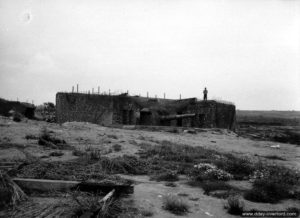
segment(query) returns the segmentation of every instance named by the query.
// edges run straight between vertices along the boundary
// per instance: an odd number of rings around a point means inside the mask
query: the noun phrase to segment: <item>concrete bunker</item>
[[[61,123],[69,121],[78,121],[89,122],[104,125],[142,125],[165,126],[191,127],[208,128],[223,128],[235,130],[235,105],[211,100],[205,101],[200,101],[195,98],[176,100],[167,99],[149,98],[136,96],[122,95],[105,95],[93,94],[71,93],[57,93],[56,98],[56,114],[57,122]]]

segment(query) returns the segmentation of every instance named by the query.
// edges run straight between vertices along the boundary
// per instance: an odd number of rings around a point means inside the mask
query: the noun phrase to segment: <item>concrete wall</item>
[[[113,114],[113,102],[111,96],[94,95],[90,95],[77,93],[57,93],[56,98],[56,118],[58,123],[61,123],[70,121],[74,121],[89,122],[103,125],[107,125],[112,124]]]
[[[187,127],[220,128],[235,129],[235,106],[214,101],[196,101],[196,99],[188,99],[179,101],[171,100],[156,100],[139,97],[126,96],[116,96],[100,95],[73,93],[57,93],[56,98],[56,112],[57,122],[78,121],[89,122],[104,125],[116,124],[133,125],[157,125],[180,126]],[[195,113],[195,117],[191,117],[174,120],[171,120],[162,122],[160,116],[165,115],[190,114]]]
[[[194,113],[196,114],[194,118],[187,118],[183,119],[183,126],[199,127],[208,128],[224,128],[234,130],[235,128],[235,122],[236,110],[234,105],[227,104],[221,103],[214,101],[199,101],[192,104],[188,105],[186,109],[182,112],[187,113]]]

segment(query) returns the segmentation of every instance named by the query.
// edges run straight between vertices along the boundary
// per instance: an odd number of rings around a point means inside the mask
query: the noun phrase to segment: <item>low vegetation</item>
[[[152,217],[154,214],[154,212],[149,209],[144,209],[140,210],[141,215],[145,217]]]
[[[78,157],[82,156],[86,154],[85,152],[79,149],[74,149],[72,152],[72,153],[74,156],[78,156]]]
[[[233,178],[233,176],[227,172],[216,167],[215,165],[206,163],[199,163],[201,164],[194,165],[189,175],[193,180],[200,181],[204,181],[208,180],[213,181],[215,180],[220,181],[227,181]]]
[[[177,172],[171,171],[166,171],[168,172],[163,172],[158,174],[152,175],[151,178],[152,180],[161,181],[167,181],[171,182],[178,181],[178,177]]]
[[[241,215],[244,209],[244,203],[240,198],[240,196],[236,195],[233,195],[229,196],[227,200],[227,204],[225,205],[225,209],[227,209],[227,212],[230,214],[237,215]]]
[[[229,185],[223,181],[207,181],[202,183],[201,182],[201,186],[204,191],[204,195],[205,194],[209,195],[212,191],[221,190],[232,190],[233,188]]]
[[[295,197],[291,194],[295,186],[299,185],[300,177],[299,173],[287,168],[275,165],[269,166],[263,166],[263,168],[257,170],[254,174],[254,179],[253,188],[245,194],[245,199],[256,202],[261,202],[276,203],[281,200]]]
[[[220,158],[215,161],[215,165],[220,168],[233,175],[234,179],[240,180],[247,179],[248,179],[250,175],[254,172],[255,168],[255,164],[248,158],[246,157],[238,157],[232,154],[223,154]]]
[[[166,195],[168,196],[164,196],[163,201],[163,209],[167,210],[174,214],[178,215],[182,215],[186,214],[189,210],[189,206],[186,201],[185,201],[181,198],[175,195]]]
[[[113,150],[116,152],[118,152],[122,150],[122,145],[118,144],[114,144],[113,146]]]
[[[41,130],[40,136],[39,136],[38,140],[38,144],[40,145],[54,149],[63,149],[70,148],[70,146],[68,146],[65,140],[59,139],[52,136],[49,130],[45,127],[44,126]]]
[[[167,173],[171,171],[188,175],[190,179],[189,184],[203,188],[205,193],[208,194],[213,191],[220,190],[227,190],[229,193],[224,193],[224,197],[233,190],[239,192],[223,182],[231,179],[244,180],[254,179],[253,188],[245,194],[245,198],[251,201],[274,203],[287,198],[296,198],[297,194],[291,195],[296,185],[299,184],[299,173],[284,167],[268,166],[260,162],[253,162],[247,157],[238,157],[232,154],[224,154],[202,147],[195,147],[184,145],[174,144],[167,141],[162,141],[160,145],[154,146],[153,145],[141,146],[144,150],[140,153],[140,157],[145,160],[149,167],[148,172],[153,175],[152,178],[157,178],[156,180],[172,181],[164,178],[173,178]],[[262,171],[267,168],[268,173],[262,177],[258,177],[258,172]]]
[[[37,140],[38,138],[39,137],[31,134],[27,134],[25,137],[25,139],[29,140],[33,139],[31,140]]]

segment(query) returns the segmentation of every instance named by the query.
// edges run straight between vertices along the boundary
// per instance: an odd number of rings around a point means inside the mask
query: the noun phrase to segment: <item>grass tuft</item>
[[[152,211],[148,209],[142,209],[140,212],[142,216],[147,217],[152,217],[154,215],[153,211]]]
[[[228,197],[227,202],[227,206],[226,204],[227,211],[229,214],[236,215],[241,215],[244,209],[244,203],[240,198],[238,195],[232,195]]]
[[[114,144],[113,146],[113,150],[116,152],[118,152],[122,150],[122,146],[119,144]]]
[[[177,196],[173,195],[168,195],[163,198],[163,209],[167,210],[174,214],[178,215],[182,215],[186,214],[189,210],[189,205],[181,198]]]

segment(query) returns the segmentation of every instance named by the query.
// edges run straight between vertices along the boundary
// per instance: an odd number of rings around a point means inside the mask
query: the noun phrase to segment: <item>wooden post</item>
[[[74,93],[74,86],[72,86],[72,93]]]
[[[79,91],[79,84],[77,84],[77,94]]]
[[[149,93],[147,91],[147,98],[149,98]]]
[[[100,94],[100,86],[98,86],[98,94]]]
[[[94,88],[92,88],[92,94],[94,94]]]
[[[164,92],[164,100],[166,96]]]
[[[180,98],[179,98],[181,101],[181,95],[180,93]]]

